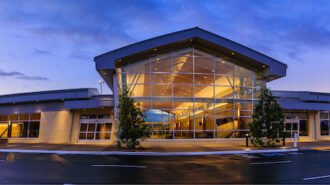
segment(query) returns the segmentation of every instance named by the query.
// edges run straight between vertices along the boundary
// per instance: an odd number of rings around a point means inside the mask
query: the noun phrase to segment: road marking
[[[260,157],[252,155],[244,154],[237,154],[237,155],[242,157],[251,159],[254,158],[260,158]]]
[[[97,167],[117,167],[132,168],[146,168],[146,166],[142,166],[128,165],[92,165],[90,166]]]
[[[329,178],[330,176],[330,175],[324,175],[326,176],[321,176],[313,177],[305,178],[302,180],[311,180],[325,178]]]
[[[270,162],[264,162],[250,163],[252,165],[269,164],[276,164],[289,163],[293,161],[272,161]]]

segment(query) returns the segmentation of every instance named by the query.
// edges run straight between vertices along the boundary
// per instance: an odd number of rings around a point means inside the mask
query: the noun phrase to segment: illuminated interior
[[[149,139],[192,139],[215,138],[229,138],[244,137],[248,129],[248,123],[250,123],[253,112],[253,102],[257,99],[262,83],[262,72],[255,72],[253,68],[248,68],[237,65],[238,61],[234,58],[216,53],[211,54],[203,52],[193,48],[189,48],[169,53],[152,57],[146,60],[141,61],[116,69],[119,88],[126,84],[132,95],[140,105],[146,116],[145,121],[152,130],[152,133]]]

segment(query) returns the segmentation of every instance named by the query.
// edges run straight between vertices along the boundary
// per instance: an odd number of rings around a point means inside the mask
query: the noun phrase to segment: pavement
[[[273,153],[245,154],[212,155],[198,156],[173,156],[169,157],[159,156],[127,156],[73,155],[43,154],[11,153],[0,153],[0,184],[212,184],[303,184],[330,184],[330,152],[317,150],[305,150],[297,152]]]
[[[263,152],[266,150],[272,152],[282,152],[302,150],[309,150],[318,148],[322,150],[323,149],[328,149],[325,147],[330,147],[330,141],[317,141],[313,142],[298,142],[298,148],[293,148],[293,142],[287,142],[285,147],[280,145],[273,147],[252,147],[254,146],[247,147],[244,145],[237,144],[229,145],[207,145],[197,144],[177,145],[173,146],[165,145],[144,145],[144,150],[138,150],[134,152],[128,150],[124,148],[119,148],[115,145],[95,144],[52,144],[38,143],[34,144],[28,143],[16,143],[0,144],[0,152],[15,152],[38,153],[42,153],[81,154],[86,154],[121,155],[119,154],[128,155],[134,153],[138,155],[151,155],[160,154],[158,155],[167,154],[172,154],[176,155],[180,154],[191,155],[199,155],[206,154],[204,155],[215,154],[242,153],[258,153]]]

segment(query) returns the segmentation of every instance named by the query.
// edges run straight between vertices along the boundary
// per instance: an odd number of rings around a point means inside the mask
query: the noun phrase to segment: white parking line
[[[97,167],[117,167],[132,168],[146,168],[146,166],[142,166],[128,165],[92,165],[90,166]]]
[[[326,176],[321,176],[313,177],[305,178],[302,180],[311,180],[325,178],[329,178],[330,176],[330,175],[324,175]]]
[[[263,162],[251,163],[249,164],[254,165],[269,164],[280,164],[285,163],[289,163],[292,161],[273,161],[269,162]]]

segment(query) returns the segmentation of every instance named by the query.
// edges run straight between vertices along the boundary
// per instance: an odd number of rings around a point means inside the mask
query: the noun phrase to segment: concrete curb
[[[25,153],[46,154],[50,154],[71,155],[115,155],[136,156],[191,156],[212,155],[233,154],[246,154],[267,153],[292,152],[296,152],[299,150],[296,148],[291,148],[289,149],[282,149],[260,150],[250,150],[228,151],[221,151],[199,152],[132,152],[110,151],[67,151],[45,150],[30,150],[8,149],[0,149],[0,152],[7,153]]]

